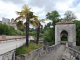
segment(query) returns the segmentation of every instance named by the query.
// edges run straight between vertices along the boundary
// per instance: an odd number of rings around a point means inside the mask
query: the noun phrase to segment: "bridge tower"
[[[71,46],[76,46],[76,24],[72,22],[58,22],[57,24],[56,22],[55,29],[55,45],[61,43],[61,38],[63,35],[67,36],[68,41],[68,45]]]

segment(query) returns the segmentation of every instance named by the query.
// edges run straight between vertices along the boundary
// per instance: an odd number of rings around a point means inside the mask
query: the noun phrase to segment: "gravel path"
[[[63,53],[65,50],[65,45],[60,45],[56,50],[49,53],[48,54],[38,58],[38,60],[62,60],[62,58],[61,58]]]

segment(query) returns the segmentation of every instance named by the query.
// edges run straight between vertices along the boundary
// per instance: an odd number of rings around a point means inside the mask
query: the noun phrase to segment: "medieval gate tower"
[[[61,38],[64,34],[67,38],[68,40],[68,45],[75,46],[76,46],[76,24],[72,22],[58,22],[57,24],[56,22],[55,29],[55,45],[61,42]]]

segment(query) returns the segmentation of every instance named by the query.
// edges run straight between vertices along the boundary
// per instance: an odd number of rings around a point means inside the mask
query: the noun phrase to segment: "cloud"
[[[47,14],[47,12],[51,12],[52,11],[57,10],[62,17],[67,10],[68,10],[74,11],[76,9],[72,8],[74,6],[73,3],[75,0],[68,0],[70,1],[66,0],[55,0],[57,1],[53,0],[46,0],[48,1],[44,0],[45,1],[41,0],[37,0],[33,1],[35,0],[30,0],[28,4],[30,6],[38,8],[38,10],[36,9],[32,9],[37,11],[34,12],[38,11],[37,12],[36,14],[39,15],[39,16],[44,18],[46,16],[43,16]],[[74,10],[73,10],[73,9],[74,9]]]
[[[20,4],[25,3],[25,0],[1,0],[1,1],[10,3],[11,2],[15,4]]]
[[[45,19],[46,18],[46,14],[49,12],[53,11],[54,10],[58,11],[58,12],[61,16],[62,17],[63,17],[65,12],[68,10],[74,11],[72,12],[75,13],[75,14],[78,18],[79,20],[80,18],[79,19],[80,14],[80,10],[79,12],[80,8],[80,5],[79,0],[0,0],[0,19],[3,17],[12,18],[10,17],[14,18],[18,17],[17,16],[15,12],[16,11],[21,11],[22,4],[23,6],[25,3],[32,8],[32,12],[33,11],[35,15],[39,16],[39,19]]]
[[[3,3],[5,2],[0,1],[0,20],[2,20],[2,17],[9,18],[9,19],[14,18],[18,17],[17,16],[15,12],[15,11],[19,11],[21,9],[17,7],[20,7],[10,3],[8,4]]]

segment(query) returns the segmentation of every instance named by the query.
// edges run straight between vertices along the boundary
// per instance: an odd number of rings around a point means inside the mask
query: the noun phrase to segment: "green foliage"
[[[50,14],[49,11],[46,15],[46,18],[51,20],[54,21],[52,20],[56,21],[54,20],[59,19],[59,15],[60,16],[56,10],[54,12],[53,10]]]
[[[43,35],[44,32],[45,31],[40,29],[40,33],[42,33]]]
[[[0,24],[0,35],[4,35],[2,34],[9,35],[15,35],[13,32],[15,31],[13,27],[11,26],[9,26],[5,24]]]
[[[40,33],[39,37],[42,38],[44,37],[44,34]]]
[[[11,26],[4,24],[0,24],[0,35],[10,35],[17,36],[15,35],[20,36],[25,36],[26,35],[24,27],[18,28],[18,30],[16,30]]]
[[[29,32],[29,36],[36,36],[37,32],[35,31],[31,31],[33,32]]]
[[[14,32],[18,35],[16,36],[26,36],[26,32],[25,31],[21,31],[20,29]]]
[[[80,47],[79,50],[80,52]]]
[[[59,13],[55,10],[56,11],[52,11],[50,14],[49,11],[46,15],[46,18],[52,21],[52,25],[55,27],[56,22],[60,22],[61,21]]]
[[[50,21],[49,24],[48,22],[46,26],[45,24],[44,31],[50,29],[50,27],[52,24]]]
[[[61,38],[61,41],[68,41],[66,36],[64,34]]]
[[[47,42],[49,42],[50,45],[55,43],[54,40],[55,42],[55,38],[54,34],[55,34],[53,29],[48,29],[50,30],[46,30],[44,33],[44,40],[42,41]]]
[[[36,31],[34,30],[36,29],[33,28],[29,29],[29,32]]]
[[[44,34],[44,42],[49,42],[50,46],[51,45],[55,43],[55,25],[56,23],[61,21],[61,19],[59,13],[55,10],[56,11],[52,11],[50,14],[49,11],[46,15],[46,18],[52,21],[52,23],[47,23],[49,24],[45,25],[44,30],[45,31]],[[49,26],[54,26],[52,28]]]
[[[75,18],[76,20],[76,17],[72,11],[66,11],[64,15],[65,15],[64,20],[66,22],[70,22],[74,20]]]
[[[18,30],[20,30],[24,32],[25,30],[26,32],[26,27],[22,26],[23,27],[18,27]]]
[[[28,48],[25,43],[23,46],[22,46],[16,49],[16,55],[22,54],[26,54],[32,51],[41,47],[41,45],[39,43],[38,45],[34,43],[29,43],[29,44]]]
[[[76,44],[80,46],[80,21],[76,20],[72,22],[76,23]]]

